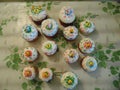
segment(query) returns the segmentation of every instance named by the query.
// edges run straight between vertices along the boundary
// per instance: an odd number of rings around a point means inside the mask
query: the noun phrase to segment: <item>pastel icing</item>
[[[47,55],[53,55],[57,50],[57,44],[53,41],[47,41],[43,43],[42,48],[43,52]]]
[[[32,62],[37,59],[38,55],[38,51],[33,47],[27,47],[27,49],[26,47],[22,53],[22,57],[25,61]]]
[[[98,65],[97,66],[97,62],[94,57],[87,56],[83,59],[82,64],[83,67],[86,71],[91,72],[96,70]]]
[[[34,21],[40,21],[46,18],[47,17],[47,13],[43,8],[42,6],[33,6],[31,7],[31,11],[30,15]]]
[[[22,36],[25,40],[30,41],[32,41],[38,37],[38,30],[33,26],[29,24],[27,25],[25,25],[22,30]]]
[[[23,70],[23,77],[29,80],[33,80],[36,76],[36,73],[34,67],[28,66],[29,67],[25,67]]]
[[[63,31],[64,37],[69,40],[73,40],[76,39],[77,35],[78,37],[78,29],[74,26],[67,26],[69,27],[65,27]]]
[[[67,49],[64,53],[64,58],[67,63],[73,63],[77,61],[79,57],[79,56],[78,52],[74,49]]]
[[[57,33],[58,29],[58,23],[53,19],[47,19],[43,21],[41,25],[41,30],[43,33],[44,34],[47,36],[53,36]]]
[[[90,34],[91,33],[95,30],[95,26],[94,23],[89,20],[86,20],[80,23],[80,29],[82,33],[86,34]]]
[[[75,16],[74,11],[71,7],[67,6],[66,8],[65,6],[60,10],[59,17],[59,18],[62,22],[67,23],[68,23],[68,24],[73,22],[75,20]]]
[[[79,44],[79,46],[80,50],[84,53],[88,53],[89,54],[93,52],[95,48],[95,44],[93,40],[89,38],[85,38],[81,40]]]
[[[51,80],[53,76],[52,70],[48,68],[43,68],[43,69],[39,71],[39,78],[43,81],[47,82]]]
[[[61,82],[64,87],[68,89],[72,89],[75,88],[78,83],[78,79],[76,75],[74,73],[70,72],[67,72],[63,74],[61,78]]]

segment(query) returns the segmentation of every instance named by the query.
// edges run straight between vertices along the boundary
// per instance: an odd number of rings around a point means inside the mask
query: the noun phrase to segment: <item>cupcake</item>
[[[77,61],[79,57],[79,56],[78,52],[74,49],[67,49],[64,53],[64,58],[67,63],[73,63]]]
[[[32,62],[36,60],[38,57],[38,51],[33,47],[27,47],[27,49],[26,47],[22,53],[22,59],[28,62]]]
[[[25,40],[29,41],[33,41],[37,39],[38,35],[38,31],[33,25],[27,24],[29,25],[25,25],[22,30],[22,36]]]
[[[34,67],[28,66],[29,67],[25,67],[23,70],[23,77],[28,80],[33,80],[36,76],[36,72]]]
[[[57,44],[53,41],[47,41],[43,43],[42,48],[43,52],[47,55],[49,56],[55,54],[57,50]]]
[[[95,26],[94,23],[88,20],[86,20],[80,23],[80,29],[81,33],[85,34],[86,35],[90,34],[91,33],[95,30]]]
[[[53,19],[47,19],[43,21],[41,25],[41,30],[44,35],[48,37],[52,37],[55,36],[58,30],[58,26],[57,22]]]
[[[87,56],[83,59],[82,64],[83,69],[89,72],[95,71],[97,68],[97,62],[94,57]]]
[[[43,68],[43,69],[39,71],[39,78],[43,81],[47,82],[51,80],[53,76],[53,73],[51,69],[47,68]]]
[[[67,7],[64,6],[60,11],[59,15],[59,19],[62,25],[65,26],[72,25],[75,19],[75,16],[74,11],[71,7],[67,6]]]
[[[64,31],[63,29],[63,34],[66,39],[69,40],[75,40],[77,38],[78,34],[78,29],[74,26],[67,26],[69,27],[65,27]]]
[[[30,16],[31,18],[35,23],[40,24],[43,20],[47,18],[47,14],[46,11],[41,7],[43,6],[33,6],[31,7]]]
[[[79,48],[82,53],[84,53],[89,54],[93,52],[95,48],[95,44],[94,41],[89,38],[85,38],[81,40],[79,44]]]
[[[71,89],[75,88],[78,83],[78,79],[76,75],[74,73],[70,72],[67,72],[63,74],[61,80],[62,85],[66,88],[71,90]]]

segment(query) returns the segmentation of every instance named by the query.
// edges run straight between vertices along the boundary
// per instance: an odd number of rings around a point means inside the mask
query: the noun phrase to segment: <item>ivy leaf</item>
[[[27,86],[28,86],[26,82],[23,82],[22,85],[21,85],[23,90],[27,90]]]
[[[120,84],[119,81],[115,80],[113,82],[114,87],[119,88],[120,88]]]
[[[111,52],[111,50],[109,49],[105,51],[107,52],[105,53],[110,54]]]
[[[102,49],[104,47],[100,44],[98,44],[97,47],[97,49]]]
[[[10,68],[12,64],[12,62],[11,61],[7,61],[6,64],[7,67]]]
[[[46,62],[40,62],[36,65],[41,68],[46,68],[48,63]]]
[[[118,73],[114,67],[112,65],[110,68],[112,76],[113,75],[119,74]]]
[[[109,9],[114,9],[115,7],[116,6],[111,3],[113,2],[108,2],[107,5]]]
[[[107,7],[103,7],[102,9],[104,12],[108,12],[108,11]]]
[[[100,90],[100,88],[95,88],[95,90]]]
[[[106,62],[102,61],[103,62],[99,62],[98,65],[101,67],[106,68],[107,65]]]
[[[41,87],[40,86],[36,86],[35,90],[41,90]]]

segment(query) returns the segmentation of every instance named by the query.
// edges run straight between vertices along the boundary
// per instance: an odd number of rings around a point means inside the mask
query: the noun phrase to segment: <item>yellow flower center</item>
[[[68,84],[72,84],[72,80],[68,80]]]
[[[42,75],[43,78],[48,78],[49,77],[49,73],[48,72],[44,72]]]
[[[90,27],[91,23],[87,21],[86,21],[85,25],[88,27]]]
[[[47,44],[45,47],[48,49],[51,48],[51,44]]]
[[[72,52],[70,52],[69,55],[70,57],[74,57],[74,53]]]
[[[94,64],[91,60],[89,63],[90,66],[93,66]]]
[[[71,27],[70,32],[71,33],[75,32],[74,31]]]
[[[31,51],[26,51],[25,54],[27,57],[31,56]]]
[[[32,74],[32,72],[28,70],[27,69],[24,73],[25,77],[30,77]]]

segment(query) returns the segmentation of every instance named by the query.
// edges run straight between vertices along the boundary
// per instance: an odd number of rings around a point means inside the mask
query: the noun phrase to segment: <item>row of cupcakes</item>
[[[31,17],[33,21],[40,22],[41,22],[41,31],[44,35],[48,37],[52,37],[56,35],[58,31],[59,27],[57,22],[53,19],[49,18],[45,18],[47,17],[47,14],[45,10],[40,6],[32,6],[30,17]],[[73,23],[75,20],[75,16],[74,11],[71,7],[67,6],[68,7],[63,7],[60,11],[59,16],[60,22],[65,23],[63,24],[67,24],[67,27],[64,28],[63,33],[64,37],[68,40],[72,40],[76,39],[76,38],[78,35],[78,29],[74,26],[72,26],[74,25],[70,23]],[[37,38],[39,33],[38,34],[38,30],[32,25],[26,25],[25,27],[24,25],[22,32],[23,30],[22,34],[23,38],[27,40],[28,41],[32,41]],[[95,26],[94,23],[89,20],[84,20],[84,21],[80,23],[80,27],[79,28],[80,32],[86,35],[90,34],[91,33],[95,30]]]
[[[25,79],[29,80],[33,80],[37,78],[38,80],[38,78],[43,81],[46,82],[48,82],[52,80],[54,76],[54,74],[50,68],[43,68],[37,71],[35,67],[31,66],[27,66],[29,67],[25,67],[23,70],[23,73],[22,74]],[[72,72],[65,72],[61,74],[60,77],[60,81],[63,86],[68,89],[72,89],[76,87],[78,83],[78,79],[79,79],[77,75]]]
[[[95,44],[94,41],[89,38],[85,38],[81,40],[78,46],[79,48],[82,53],[86,53],[89,54],[93,52],[95,48]],[[33,47],[28,47],[24,49],[21,55],[23,61],[24,60],[30,62],[31,62],[35,61],[38,57],[39,53],[38,53],[37,49],[36,49]],[[57,51],[58,47],[56,43],[53,41],[47,41],[43,43],[42,46],[42,51],[43,51],[45,55],[49,56],[54,55]],[[68,49],[64,51],[64,58],[66,62],[70,64],[71,63],[72,63],[76,62],[79,58],[79,54],[77,50],[75,49]],[[89,69],[90,66],[92,69],[92,67],[97,68],[97,64],[96,60],[92,57],[92,58],[89,56],[88,56],[84,58],[82,64],[83,68],[86,70],[85,68],[87,64]],[[90,62],[89,64],[87,63]],[[93,71],[95,70],[90,70]],[[89,71],[88,69],[87,71]],[[95,64],[95,67],[94,66]]]

